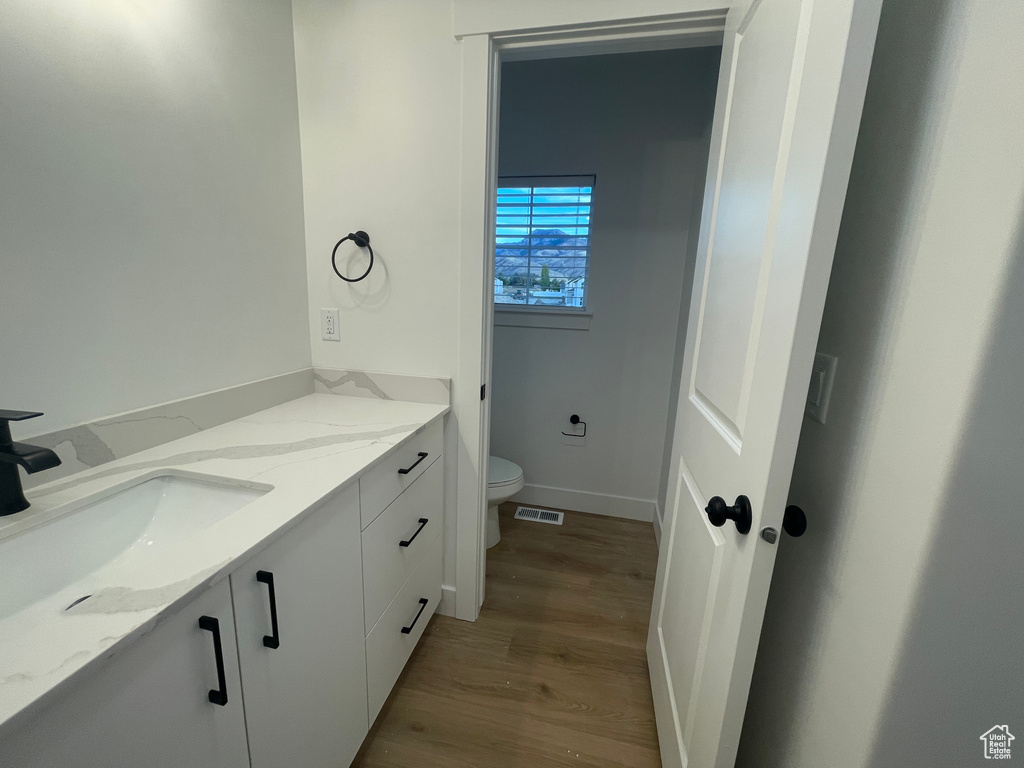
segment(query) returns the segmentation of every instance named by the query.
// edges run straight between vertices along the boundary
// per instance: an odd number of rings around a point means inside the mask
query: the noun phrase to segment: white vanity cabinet
[[[249,760],[229,585],[226,579],[207,591],[82,680],[71,679],[52,704],[36,714],[24,725],[5,732],[0,740],[0,765],[12,768],[55,768],[63,765],[78,768],[179,768],[183,766],[215,766],[219,768],[248,768]],[[217,621],[226,700],[222,706],[209,701],[208,690],[220,691],[214,631],[200,628],[199,619],[204,616]]]
[[[4,768],[140,768],[277,768],[294,765],[306,768],[349,766],[440,601],[442,572],[443,483],[442,426],[439,420],[408,439],[340,491],[331,494],[263,548],[232,562],[229,575],[187,604],[160,618],[155,627],[100,665],[67,680],[48,706],[0,728],[0,765]],[[75,620],[88,619],[86,603]]]
[[[354,484],[332,498],[277,541],[233,571],[230,578],[236,617],[236,628],[252,768],[278,768],[292,765],[307,768],[333,768],[350,764],[367,732],[366,669],[364,651],[362,578],[358,489]]]
[[[442,577],[443,462],[441,425],[437,423],[404,443],[399,450],[360,479],[364,602],[369,723],[375,720],[440,601]]]

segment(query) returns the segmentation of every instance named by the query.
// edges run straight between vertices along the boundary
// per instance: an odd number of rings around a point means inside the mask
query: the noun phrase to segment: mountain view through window
[[[584,310],[587,305],[587,283],[589,264],[591,209],[594,176],[580,177],[508,177],[500,179],[497,194],[494,301],[498,305],[507,305]]]

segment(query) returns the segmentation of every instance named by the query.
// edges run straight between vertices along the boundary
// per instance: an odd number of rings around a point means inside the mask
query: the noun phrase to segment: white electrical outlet
[[[340,334],[338,309],[321,308],[321,323],[322,339],[332,341],[340,341]]]

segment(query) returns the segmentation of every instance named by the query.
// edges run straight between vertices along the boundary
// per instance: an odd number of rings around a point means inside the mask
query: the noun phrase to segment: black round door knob
[[[736,524],[737,531],[741,534],[746,534],[750,531],[752,523],[752,514],[749,499],[744,495],[739,495],[733,506],[728,506],[722,497],[716,496],[711,498],[705,510],[712,525],[716,527],[721,527],[729,520],[733,520]]]
[[[782,526],[784,531],[794,538],[802,536],[806,530],[807,526],[806,516],[802,509],[795,505],[788,505],[784,512],[784,517]]]

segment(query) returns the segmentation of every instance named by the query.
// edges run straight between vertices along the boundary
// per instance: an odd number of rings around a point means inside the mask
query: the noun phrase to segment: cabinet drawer
[[[422,634],[440,599],[442,572],[442,537],[438,536],[431,543],[419,564],[373,628],[366,641],[369,725],[374,721]],[[426,598],[427,602],[417,620],[421,606],[420,600]],[[401,631],[409,626],[413,628],[408,634]]]
[[[422,432],[413,436],[399,446],[397,450],[359,479],[361,523],[364,529],[396,498],[418,478],[442,453],[443,444],[442,421],[437,421]],[[404,473],[399,470],[410,470]]]
[[[365,633],[369,633],[390,602],[428,551],[435,538],[440,536],[443,518],[443,461],[437,461],[426,470],[421,477],[396,499],[362,533],[362,549]]]

